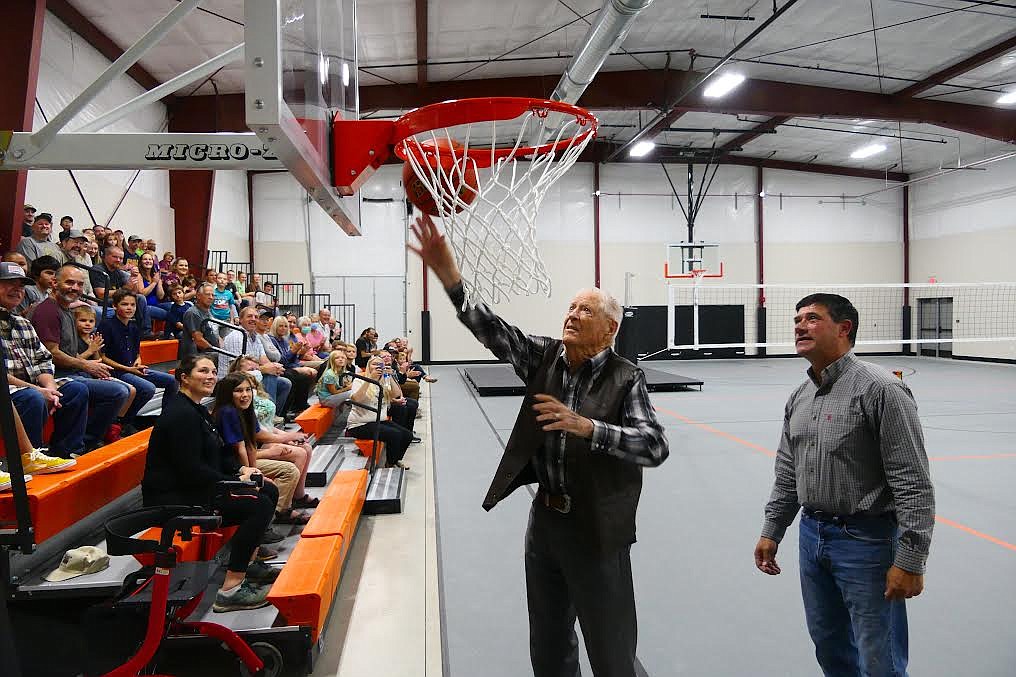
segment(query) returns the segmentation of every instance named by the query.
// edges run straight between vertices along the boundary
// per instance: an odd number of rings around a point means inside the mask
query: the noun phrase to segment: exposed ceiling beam
[[[114,61],[122,55],[124,50],[100,29],[70,4],[69,0],[47,0],[46,5],[48,10],[110,61]],[[126,73],[147,90],[152,89],[162,83],[139,64],[135,64]]]
[[[910,98],[918,95],[936,86],[947,82],[966,73],[992,61],[1010,51],[1016,48],[1016,33],[1005,40],[935,73],[899,91],[894,95],[900,98]]]
[[[716,164],[758,167],[781,170],[807,172],[831,175],[902,182],[909,180],[910,176],[905,173],[899,172],[806,162],[791,161],[729,154],[723,157],[709,153],[709,149],[698,149],[704,152],[692,155],[675,148],[657,146],[655,150],[647,155],[639,158],[623,157],[626,162],[686,164],[705,164],[710,161]],[[587,147],[579,158],[579,162],[601,162],[615,151],[618,145],[597,141]]]
[[[770,119],[757,125],[753,128],[741,134],[725,144],[718,150],[725,154],[730,152],[735,149],[739,148],[761,136],[771,133],[778,126],[790,120],[790,116],[777,116]]]
[[[892,95],[765,80],[751,79],[723,98],[709,100],[696,91],[681,102],[681,109],[730,114],[745,114],[775,117],[800,117],[862,118],[930,124],[1006,142],[1016,141],[1016,111],[928,99],[900,99]],[[491,79],[433,82],[424,90],[412,85],[380,85],[364,87],[360,90],[361,111],[388,109],[401,110],[450,99],[497,96],[546,96],[557,82],[554,76],[529,76]],[[639,108],[660,110],[680,87],[684,77],[674,77],[675,71],[651,70],[600,72],[577,104],[593,110],[613,110]],[[689,77],[688,71],[676,71]]]
[[[417,71],[417,85],[422,88],[427,86],[428,82],[428,72],[427,68],[428,52],[428,0],[415,0],[416,22]]]

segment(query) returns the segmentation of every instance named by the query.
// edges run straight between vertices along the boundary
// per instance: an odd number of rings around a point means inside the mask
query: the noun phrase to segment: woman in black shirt
[[[258,469],[239,465],[233,452],[225,447],[213,420],[200,400],[211,395],[216,383],[216,366],[208,357],[193,355],[181,360],[175,374],[181,390],[166,402],[151,434],[142,488],[144,505],[186,505],[215,506],[222,517],[223,526],[239,526],[231,541],[231,551],[225,579],[212,609],[217,612],[266,607],[269,586],[278,576],[278,570],[253,560],[260,541],[274,514],[279,492],[273,484],[266,482],[257,495],[232,495],[215,501],[217,483],[221,481],[252,480],[259,473]]]

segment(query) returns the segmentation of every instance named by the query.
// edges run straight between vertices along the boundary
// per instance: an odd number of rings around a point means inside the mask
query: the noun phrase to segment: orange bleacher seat
[[[373,446],[373,440],[369,439],[365,440],[359,439],[354,440],[354,441],[362,456],[369,457]],[[377,441],[377,452],[375,455],[374,462],[379,462],[384,449],[384,443],[380,440]]]
[[[148,365],[176,361],[178,349],[178,342],[175,338],[168,340],[162,340],[142,341],[140,345],[140,354],[142,363]]]
[[[177,549],[178,562],[203,561],[210,561],[221,548],[233,535],[238,527],[221,527],[215,531],[200,535],[196,531],[193,538],[189,541],[183,541],[178,533],[174,536],[173,544]],[[151,528],[141,534],[138,538],[159,541],[162,532],[161,528]],[[144,566],[150,566],[154,564],[154,555],[146,553],[133,556]]]
[[[270,589],[268,599],[279,611],[288,625],[310,627],[313,641],[317,641],[330,609],[339,581],[347,545],[341,536],[334,535],[318,538],[301,538],[289,557],[279,576]]]
[[[313,434],[320,439],[330,428],[334,419],[335,411],[333,408],[325,407],[318,405],[313,405],[298,415],[295,421],[306,434]]]
[[[369,479],[367,469],[354,471],[340,471],[334,476],[319,504],[301,534],[305,538],[325,537],[339,535],[345,539],[345,545],[351,542],[356,529],[358,519],[362,511]]]
[[[149,437],[152,431],[148,429],[107,445],[78,458],[76,466],[69,472],[35,476],[27,486],[29,503],[36,543],[42,542],[140,485],[144,471]],[[12,493],[0,494],[0,521],[16,521]]]

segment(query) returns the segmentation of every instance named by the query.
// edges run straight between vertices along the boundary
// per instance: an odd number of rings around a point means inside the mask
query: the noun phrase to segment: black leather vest
[[[601,552],[608,552],[635,542],[635,517],[642,484],[642,467],[603,453],[591,451],[591,440],[568,435],[565,447],[567,487],[572,503],[571,511],[561,517],[572,521],[582,541],[589,547]],[[501,461],[483,503],[484,509],[489,510],[520,486],[538,482],[532,463],[547,438],[532,409],[536,394],[545,393],[561,399],[563,387],[563,364],[558,358],[561,352],[561,342],[557,341],[548,347],[527,386],[527,391]],[[624,398],[631,388],[638,370],[636,366],[611,351],[606,363],[593,383],[578,410],[581,416],[613,424],[620,424]]]

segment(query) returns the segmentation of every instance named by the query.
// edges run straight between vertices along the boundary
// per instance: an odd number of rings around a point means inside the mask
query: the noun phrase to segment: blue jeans
[[[129,390],[125,384],[119,381],[111,379],[99,379],[79,374],[72,374],[71,378],[85,386],[88,393],[89,414],[84,439],[86,446],[93,446],[101,443],[108,428],[115,420],[119,411],[129,395]]]
[[[167,402],[178,390],[178,386],[174,377],[170,374],[152,369],[149,369],[144,377],[127,372],[118,371],[114,373],[115,377],[133,386],[136,391],[135,398],[123,418],[128,421],[132,420],[137,414],[154,396],[157,388],[164,388],[163,402]]]
[[[67,458],[72,453],[82,453],[84,449],[84,435],[86,423],[88,419],[88,389],[73,379],[59,387],[61,395],[60,407],[53,412],[54,428],[50,439],[49,448],[51,454]],[[32,445],[37,448],[43,446],[43,429],[49,406],[40,392],[30,388],[24,388],[10,395]]]
[[[897,527],[895,519],[886,517],[851,520],[848,524],[820,521],[801,513],[799,548],[801,586],[808,628],[815,647],[817,659],[826,677],[907,677],[908,633],[904,600],[887,601],[884,597],[887,573],[894,559]]]
[[[287,407],[290,392],[292,389],[292,382],[286,377],[264,374],[262,381],[262,385],[265,391],[275,404],[278,416],[283,416]]]

